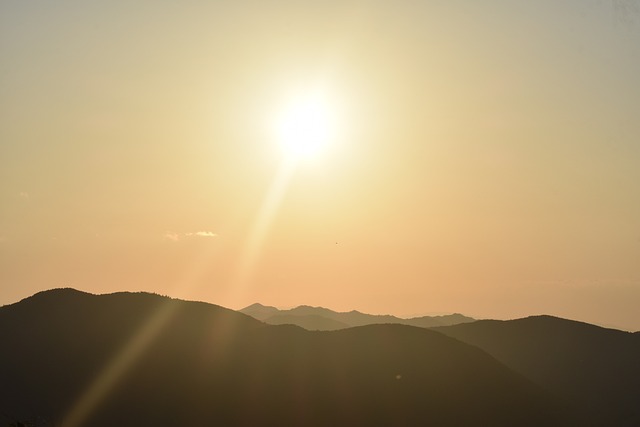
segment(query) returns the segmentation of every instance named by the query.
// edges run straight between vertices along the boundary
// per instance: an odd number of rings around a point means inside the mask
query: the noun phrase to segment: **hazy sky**
[[[457,312],[479,317],[510,318],[543,313],[635,330],[640,326],[640,2],[597,0],[425,1],[81,1],[7,0],[0,2],[0,304],[9,304],[43,289],[68,286],[96,293],[139,289],[238,308],[256,302],[283,307],[305,304],[400,315]],[[334,141],[316,158],[299,163],[291,176],[280,180],[283,155],[272,133],[273,116],[289,95],[320,85],[329,91],[342,121]]]

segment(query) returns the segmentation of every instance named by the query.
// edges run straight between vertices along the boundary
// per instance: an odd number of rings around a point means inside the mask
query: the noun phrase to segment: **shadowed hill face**
[[[549,316],[538,316],[508,321],[486,320],[434,329],[484,350],[506,365],[571,403],[596,425],[640,426],[640,340],[634,334]]]
[[[143,293],[120,293],[97,296],[70,289],[57,289],[52,291],[39,293],[16,304],[0,308],[0,343],[12,350],[0,354],[0,383],[12,385],[9,393],[0,400],[7,403],[15,402],[19,413],[29,407],[37,407],[47,414],[58,414],[69,407],[89,386],[92,380],[134,342],[146,339],[145,330],[153,332],[154,323],[161,325],[160,336],[155,340],[164,342],[174,351],[180,351],[185,340],[191,340],[203,347],[211,336],[222,342],[234,328],[245,331],[263,327],[262,323],[252,318],[224,308],[201,303],[179,301]],[[188,349],[197,352],[204,351],[200,346]],[[166,321],[166,314],[170,314],[170,321]],[[137,363],[130,370],[138,369]]]
[[[412,425],[467,426],[554,425],[554,404],[539,389],[478,349],[429,330],[398,325],[376,325],[331,332],[310,332],[294,326],[268,326],[247,316],[209,304],[179,301],[148,294],[118,294],[95,296],[71,290],[55,290],[0,308],[0,340],[7,351],[0,352],[0,383],[7,385],[0,390],[0,412],[22,419],[45,419],[60,426],[103,372],[124,354],[153,330],[148,324],[165,319],[147,342],[89,412],[84,425],[100,426],[157,425]]]
[[[265,319],[265,322],[271,325],[282,325],[286,324],[298,326],[310,331],[329,331],[343,329],[350,327],[348,324],[326,317],[319,315],[307,314],[309,315],[282,314],[276,314]]]
[[[309,330],[334,330],[348,327],[361,326],[373,324],[401,324],[420,327],[428,327],[443,326],[474,321],[474,319],[458,314],[439,316],[427,316],[405,319],[389,315],[373,315],[359,312],[354,310],[349,312],[336,312],[327,308],[302,305],[288,310],[280,310],[274,307],[267,307],[257,303],[239,311],[270,324],[294,324]]]

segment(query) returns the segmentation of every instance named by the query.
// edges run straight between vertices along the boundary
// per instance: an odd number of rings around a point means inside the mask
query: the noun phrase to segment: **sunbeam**
[[[266,195],[258,212],[245,244],[243,251],[239,259],[235,275],[232,281],[229,300],[232,301],[241,296],[251,279],[251,275],[270,227],[275,217],[287,190],[290,181],[296,167],[296,159],[292,158],[285,158],[268,190]]]
[[[145,323],[122,349],[98,375],[76,403],[63,421],[62,427],[73,427],[84,425],[88,418],[107,397],[111,391],[158,335],[174,313],[174,305],[166,304],[151,317]]]

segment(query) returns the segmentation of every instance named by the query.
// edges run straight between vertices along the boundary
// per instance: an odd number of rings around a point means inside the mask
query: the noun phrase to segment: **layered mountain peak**
[[[266,307],[259,304],[254,304],[239,311],[270,324],[279,324],[288,323],[297,325],[310,330],[333,330],[372,324],[401,324],[422,327],[442,326],[461,323],[471,322],[475,319],[458,314],[435,316],[427,316],[405,319],[390,315],[373,315],[354,310],[346,312],[338,312],[327,308],[307,305],[301,305],[291,309],[281,310],[274,307]]]

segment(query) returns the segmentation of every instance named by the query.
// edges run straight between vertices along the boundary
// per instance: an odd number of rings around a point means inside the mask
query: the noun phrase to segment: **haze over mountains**
[[[285,324],[292,324],[300,326],[308,330],[335,330],[350,327],[374,324],[400,324],[421,327],[427,327],[444,326],[470,322],[476,320],[457,313],[449,315],[437,316],[424,316],[405,319],[390,315],[374,315],[362,313],[354,310],[349,312],[338,312],[322,307],[313,307],[304,305],[288,310],[281,310],[274,307],[255,303],[238,311],[272,325]]]
[[[399,324],[374,324],[331,331],[310,331],[291,325],[269,325],[241,313],[210,304],[182,301],[145,293],[93,295],[71,289],[59,289],[39,293],[0,310],[0,372],[0,425],[71,426],[280,425],[407,426],[637,426],[640,416],[633,403],[640,400],[640,335],[544,316],[508,321],[476,321],[431,329]]]

